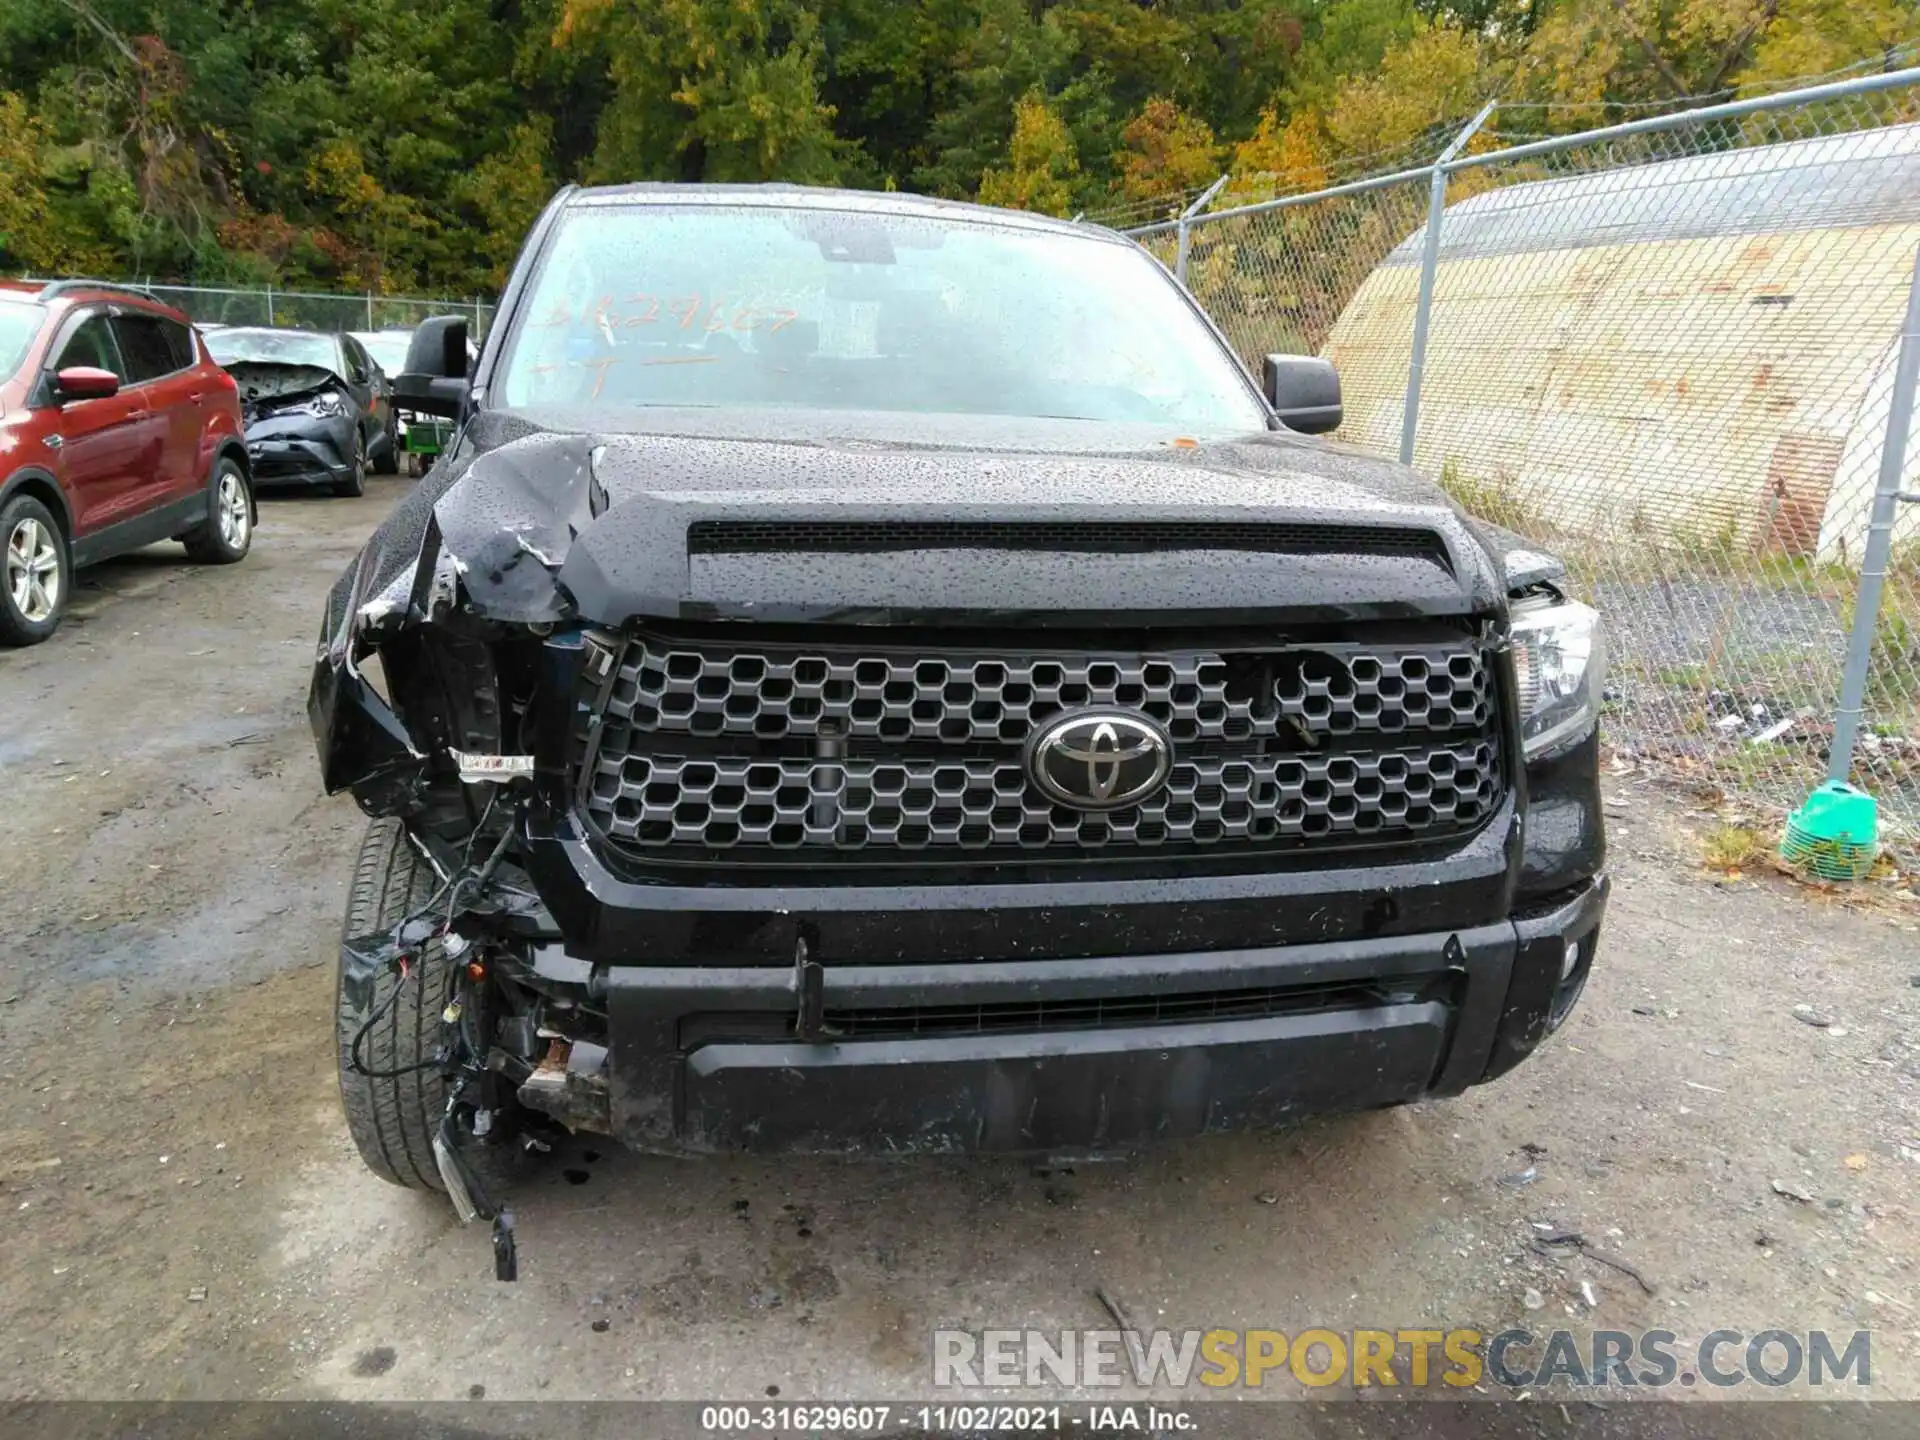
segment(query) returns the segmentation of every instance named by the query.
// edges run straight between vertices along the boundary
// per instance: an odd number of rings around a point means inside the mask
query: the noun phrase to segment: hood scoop
[[[464,563],[467,590],[485,589],[517,554],[535,563],[580,621],[615,628],[642,619],[946,626],[1013,625],[1114,627],[1309,623],[1493,614],[1502,592],[1473,535],[1443,503],[1418,503],[1420,481],[1408,474],[1409,499],[1343,478],[1228,464],[1129,457],[902,451],[881,462],[799,444],[632,436],[613,440],[532,432],[480,456],[434,507],[451,554]],[[1278,466],[1292,451],[1254,457]]]
[[[768,554],[777,553],[846,554],[965,550],[1105,554],[1138,554],[1177,551],[1243,552],[1298,556],[1379,556],[1423,560],[1453,575],[1451,556],[1440,535],[1424,527],[1173,520],[1105,521],[865,521],[785,519],[697,520],[687,528],[688,555]]]

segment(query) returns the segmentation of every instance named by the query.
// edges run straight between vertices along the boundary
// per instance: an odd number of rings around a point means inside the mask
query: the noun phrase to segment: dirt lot
[[[1141,1323],[1171,1327],[1666,1326],[1690,1341],[1713,1329],[1873,1329],[1875,1393],[1920,1398],[1920,1249],[1914,1195],[1920,1172],[1920,906],[1894,898],[1859,912],[1768,878],[1719,882],[1697,870],[1684,807],[1620,780],[1614,796],[1617,892],[1594,981],[1571,1026],[1514,1076],[1456,1102],[1315,1122],[1281,1135],[1219,1139],[1049,1174],[1016,1162],[671,1163],[575,1145],[521,1195],[522,1283],[496,1284],[481,1230],[460,1230],[444,1202],[390,1188],[360,1169],[337,1109],[329,1012],[338,917],[361,820],[349,801],[319,796],[303,706],[322,592],[405,482],[380,482],[363,501],[270,501],[252,559],[233,570],[192,568],[168,546],[97,571],[64,632],[38,650],[0,654],[0,932],[10,937],[0,981],[0,1077],[14,1101],[0,1131],[0,1204],[12,1222],[0,1262],[4,1389],[12,1397],[538,1398],[903,1396],[928,1393],[934,1326],[1103,1327],[1095,1286],[1119,1297]],[[1540,1224],[1578,1231],[1653,1286],[1576,1251],[1539,1253]]]

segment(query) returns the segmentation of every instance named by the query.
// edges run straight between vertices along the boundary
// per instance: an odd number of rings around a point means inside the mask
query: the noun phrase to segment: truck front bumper
[[[1512,1067],[1565,1018],[1586,976],[1608,895],[1604,876],[1505,921],[1462,930],[1238,951],[969,963],[827,966],[822,975],[819,1039],[802,1041],[794,969],[615,965],[605,971],[612,1129],[622,1142],[645,1150],[799,1152],[1096,1151],[1213,1131],[1267,1127],[1313,1112],[1370,1108],[1459,1091]]]

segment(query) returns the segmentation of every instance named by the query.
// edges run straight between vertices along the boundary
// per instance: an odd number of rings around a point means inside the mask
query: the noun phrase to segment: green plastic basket
[[[1830,881],[1855,881],[1867,877],[1877,855],[1877,803],[1871,795],[1846,783],[1830,782],[1813,790],[1805,804],[1790,815],[1779,852],[1783,860]]]
[[[408,416],[404,448],[409,453],[437,457],[451,438],[453,427],[450,422],[420,418]]]

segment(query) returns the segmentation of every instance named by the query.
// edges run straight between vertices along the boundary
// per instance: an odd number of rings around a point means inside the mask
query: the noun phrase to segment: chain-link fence
[[[412,329],[429,316],[455,314],[467,316],[476,342],[484,334],[495,307],[478,298],[437,299],[369,294],[343,294],[285,290],[273,287],[231,288],[158,284],[140,280],[121,280],[115,282],[133,285],[178,308],[200,325],[238,325],[309,329],[330,333]]]
[[[1497,149],[1488,138],[1489,106],[1434,164],[1259,204],[1196,214],[1131,231],[1183,277],[1250,366],[1271,351],[1323,354],[1341,370],[1346,412],[1338,439],[1416,463],[1473,513],[1536,540],[1568,559],[1577,586],[1606,612],[1612,659],[1605,736],[1615,752],[1748,800],[1793,805],[1832,770],[1851,773],[1896,824],[1920,828],[1920,503],[1920,444],[1901,442],[1913,373],[1895,377],[1920,245],[1920,70],[1908,70]]]

